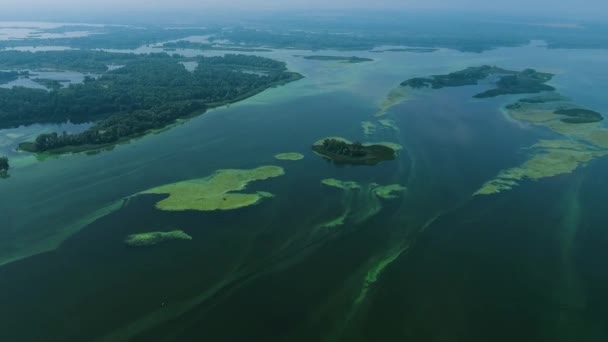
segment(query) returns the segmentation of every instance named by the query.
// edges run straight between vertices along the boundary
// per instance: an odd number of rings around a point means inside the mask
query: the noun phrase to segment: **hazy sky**
[[[354,9],[368,8],[379,9],[429,9],[475,11],[507,11],[511,13],[525,13],[554,15],[558,14],[566,17],[570,15],[608,15],[608,0],[0,0],[0,11],[41,13],[40,12],[55,12],[67,9],[90,12],[95,11],[118,9],[158,10],[167,8],[176,10],[193,9],[197,10],[231,8],[246,10],[262,10],[275,9],[279,10],[294,9],[339,9],[343,8]]]

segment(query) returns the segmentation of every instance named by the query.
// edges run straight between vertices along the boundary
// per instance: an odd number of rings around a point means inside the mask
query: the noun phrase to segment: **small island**
[[[589,123],[598,122],[603,120],[603,116],[599,113],[591,110],[578,108],[573,108],[571,109],[559,109],[553,112],[555,113],[553,114],[567,116],[566,118],[562,118],[561,121],[565,123],[579,124],[584,123]]]
[[[8,171],[10,167],[8,158],[4,156],[3,156],[1,157],[0,158],[0,178],[4,178],[8,177]]]
[[[473,96],[476,98],[488,98],[502,95],[536,93],[555,90],[554,87],[545,84],[553,78],[553,74],[540,72],[533,69],[526,69],[522,71],[515,71],[503,69],[495,66],[484,65],[479,67],[470,67],[463,70],[443,75],[434,75],[427,78],[419,77],[410,79],[401,83],[401,86],[408,86],[415,89],[424,88],[440,89],[447,87],[457,87],[475,85],[479,84],[479,82],[492,76],[498,76],[499,80],[495,83],[496,87]]]
[[[353,56],[349,57],[341,56],[331,56],[317,55],[314,55],[310,56],[303,56],[303,58],[308,60],[327,61],[336,61],[344,63],[353,64],[361,63],[366,62],[370,62],[374,60],[372,59]]]
[[[380,144],[363,144],[357,141],[352,143],[344,139],[330,138],[326,138],[321,143],[317,143],[312,146],[313,151],[337,164],[366,165],[375,165],[383,161],[390,160],[394,160],[396,156],[396,150],[388,146]]]
[[[192,240],[192,237],[181,230],[173,230],[175,231],[163,232],[151,232],[129,235],[123,242],[129,246],[138,247],[143,247],[156,245],[165,242],[173,240]]]

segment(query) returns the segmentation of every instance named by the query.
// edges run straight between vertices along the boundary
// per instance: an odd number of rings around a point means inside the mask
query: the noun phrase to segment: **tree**
[[[0,172],[4,172],[4,173],[8,171],[10,167],[8,158],[4,156],[3,156],[1,157],[0,158]]]

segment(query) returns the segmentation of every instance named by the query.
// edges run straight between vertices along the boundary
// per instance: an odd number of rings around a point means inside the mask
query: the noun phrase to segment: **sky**
[[[174,11],[185,10],[200,10],[235,9],[247,11],[288,10],[361,9],[438,10],[461,11],[467,12],[471,11],[480,12],[486,11],[497,12],[506,12],[510,14],[542,14],[562,16],[608,16],[608,0],[199,0],[198,0],[0,0],[0,11],[7,13],[54,13],[63,11],[80,12],[88,14],[92,12],[110,12],[120,10],[156,11],[169,9]]]

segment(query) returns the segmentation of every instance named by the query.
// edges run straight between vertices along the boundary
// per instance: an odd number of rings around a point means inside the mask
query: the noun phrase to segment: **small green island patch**
[[[375,165],[383,161],[396,159],[396,149],[385,144],[363,144],[359,142],[351,142],[342,138],[327,138],[315,143],[312,147],[313,151],[330,160],[338,164],[367,165]]]
[[[603,120],[603,116],[599,113],[588,109],[573,108],[571,109],[559,109],[554,112],[556,115],[560,115],[567,116],[566,118],[562,118],[561,121],[565,123],[570,123],[574,124],[598,122]]]
[[[311,56],[303,56],[301,57],[308,60],[327,61],[334,61],[351,64],[355,64],[359,63],[370,62],[374,59],[352,56],[349,57],[345,56],[333,56],[317,55],[313,55]]]
[[[290,153],[282,153],[275,155],[275,159],[285,161],[295,161],[302,160],[304,157],[305,156],[299,153],[292,152]]]
[[[163,232],[150,232],[134,234],[130,235],[125,238],[124,243],[129,246],[139,247],[143,247],[156,245],[165,242],[173,240],[192,240],[192,237],[183,231],[181,230],[173,230],[175,231]]]

